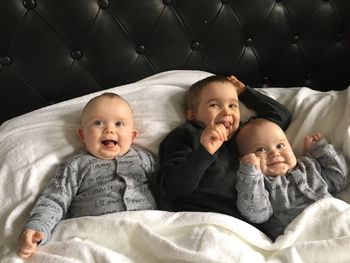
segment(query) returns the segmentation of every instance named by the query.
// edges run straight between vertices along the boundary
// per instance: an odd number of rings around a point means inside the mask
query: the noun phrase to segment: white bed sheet
[[[39,250],[28,262],[226,262],[350,262],[350,253],[347,252],[350,247],[350,192],[347,188],[336,198],[324,199],[307,208],[286,230],[285,235],[281,236],[273,244],[262,232],[242,221],[222,214],[193,212],[175,213],[160,211],[125,212],[96,217],[85,217],[62,221],[57,227],[50,243]],[[88,100],[101,92],[92,94],[50,106],[13,119],[0,126],[0,198],[1,202],[0,219],[0,262],[23,262],[14,253],[22,225],[36,199],[53,174],[58,163],[76,151],[82,146],[76,134],[80,111]],[[210,75],[207,71],[168,71],[131,84],[108,89],[127,98],[134,110],[136,123],[139,133],[136,143],[157,154],[159,143],[169,131],[183,121],[183,105],[185,90],[195,81]],[[284,104],[293,114],[293,121],[286,132],[297,155],[302,154],[302,141],[304,136],[319,131],[350,159],[350,88],[342,91],[319,92],[304,88],[272,88],[260,90]],[[251,114],[242,104],[242,120]]]

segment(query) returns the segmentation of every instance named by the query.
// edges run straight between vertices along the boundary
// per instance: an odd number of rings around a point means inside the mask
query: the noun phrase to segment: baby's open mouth
[[[271,166],[279,164],[283,164],[285,162],[281,161],[275,161],[268,163],[267,166]]]
[[[233,125],[231,123],[227,121],[222,121],[224,122],[221,122],[224,126],[227,130],[228,129]]]
[[[115,147],[113,146],[117,145],[118,142],[113,140],[103,140],[102,143],[104,145],[107,147]]]

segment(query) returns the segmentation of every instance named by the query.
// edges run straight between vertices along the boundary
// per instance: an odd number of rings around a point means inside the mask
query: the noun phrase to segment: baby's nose
[[[269,155],[274,156],[279,156],[280,154],[278,150],[279,149],[273,148],[269,150]]]
[[[231,112],[229,108],[228,107],[224,107],[223,112],[225,116],[227,115],[231,115]]]
[[[106,127],[104,131],[106,133],[114,133],[114,128],[109,125],[107,126]]]

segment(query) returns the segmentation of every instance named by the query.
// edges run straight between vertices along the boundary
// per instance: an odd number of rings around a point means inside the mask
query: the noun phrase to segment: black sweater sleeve
[[[291,114],[286,107],[275,100],[259,92],[248,86],[247,85],[245,90],[239,97],[240,101],[244,103],[247,107],[255,111],[258,117],[267,119],[277,124],[284,130],[287,128],[291,120]]]
[[[199,142],[200,130],[197,130],[189,124],[185,124],[172,131],[161,143],[159,148],[160,168],[157,180],[158,193],[170,201],[174,201],[182,198],[196,190],[207,168],[213,163],[216,158],[216,155],[210,155]]]

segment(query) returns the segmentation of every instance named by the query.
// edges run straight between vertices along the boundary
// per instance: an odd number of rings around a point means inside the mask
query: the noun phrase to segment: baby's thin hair
[[[252,122],[257,119],[261,119],[260,118],[256,116],[252,116],[248,118],[245,122],[241,122],[241,127],[243,127],[251,122]]]
[[[84,113],[89,106],[91,104],[98,99],[103,98],[101,97],[106,97],[111,99],[116,98],[118,98],[126,102],[130,108],[132,112],[132,109],[128,101],[123,98],[123,97],[116,93],[110,92],[105,92],[92,98],[87,102],[82,110],[81,114],[81,118],[83,117]]]
[[[219,82],[223,83],[227,82],[233,84],[227,77],[219,75],[214,75],[207,77],[198,81],[191,85],[189,89],[186,94],[186,101],[185,110],[192,109],[190,110],[194,110],[197,108],[200,94],[202,90],[210,84],[215,82]]]
[[[102,97],[115,98],[119,98],[124,100],[120,95],[112,92],[105,92],[92,98],[87,102],[84,108],[90,104],[94,101]]]

